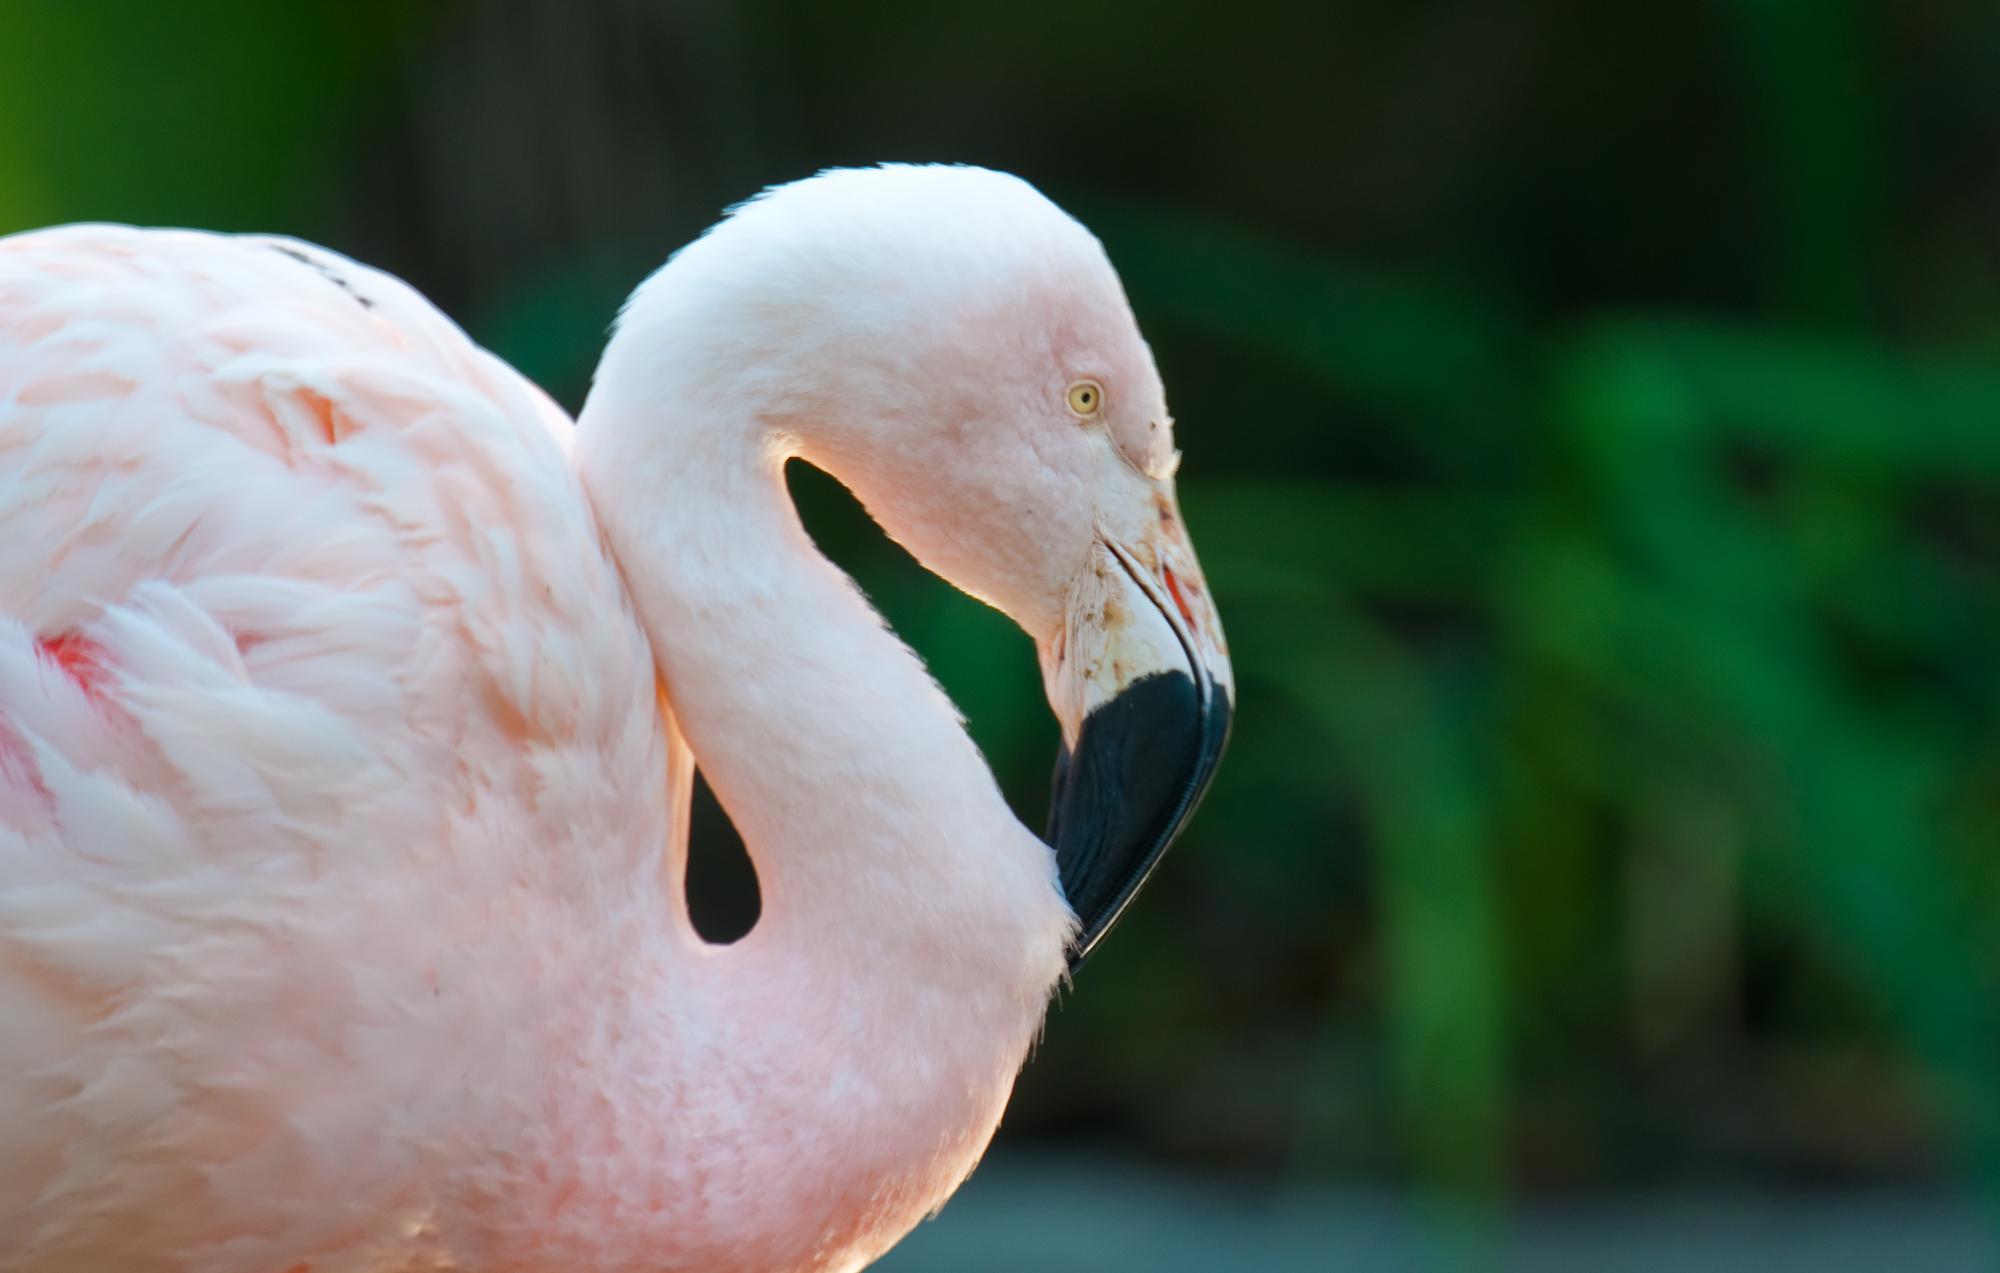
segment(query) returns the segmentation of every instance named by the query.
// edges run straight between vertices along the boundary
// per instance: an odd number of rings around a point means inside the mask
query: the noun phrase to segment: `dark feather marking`
[[[270,245],[274,251],[308,266],[351,296],[366,309],[372,310],[375,306],[372,301],[358,292],[349,281],[325,264],[294,248],[280,245]]]

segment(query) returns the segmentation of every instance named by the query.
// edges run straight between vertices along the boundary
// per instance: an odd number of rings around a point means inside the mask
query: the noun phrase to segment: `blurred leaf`
[[[1607,493],[1600,506],[1636,557],[1632,571],[1581,545],[1540,554],[1540,578],[1528,578],[1516,614],[1543,652],[1680,727],[1714,739],[1739,738],[1757,750],[1786,806],[1781,868],[1801,880],[1802,921],[1896,1023],[1936,1084],[1939,1123],[2000,1187],[2000,1018],[1984,980],[1953,972],[1994,966],[1992,931],[1960,903],[1940,843],[1950,832],[1930,816],[1945,761],[1923,741],[1863,713],[1826,654],[1823,637],[1782,584],[1798,572],[1793,551],[1722,494],[1714,445],[1731,424],[1816,421],[1825,427],[1780,433],[1788,458],[1964,465],[1989,461],[1991,435],[1972,431],[1964,397],[1944,395],[1940,381],[1975,397],[1997,388],[1960,368],[1902,379],[1881,360],[1844,370],[1826,349],[1669,329],[1584,337],[1566,362],[1563,427],[1595,466]],[[1724,406],[1748,396],[1762,409],[1739,417]],[[1913,436],[1896,425],[1928,424]]]
[[[0,233],[58,220],[113,220],[231,230],[310,230],[326,221],[312,212],[312,201],[329,191],[334,144],[353,126],[349,110],[392,67],[396,34],[412,24],[412,12],[380,0],[345,5],[316,0],[249,11],[223,0],[157,5],[138,0],[100,0],[86,4],[8,3],[5,38],[0,38],[0,116],[8,120],[0,160]]]
[[[1398,275],[1345,265],[1235,226],[1165,209],[1113,203],[1100,198],[1075,201],[1118,263],[1142,320],[1177,325],[1287,363],[1341,397],[1352,397],[1398,416],[1456,422],[1457,428],[1425,431],[1409,439],[1418,446],[1464,448],[1476,438],[1486,459],[1500,458],[1511,441],[1504,432],[1520,402],[1524,384],[1522,351],[1512,346],[1506,313],[1448,289]]]
[[[1879,285],[1884,132],[1873,14],[1857,0],[1725,0],[1723,7],[1737,16],[1747,82],[1761,108],[1763,132],[1760,156],[1775,213],[1764,230],[1777,298],[1795,317],[1851,326],[1866,320]]]

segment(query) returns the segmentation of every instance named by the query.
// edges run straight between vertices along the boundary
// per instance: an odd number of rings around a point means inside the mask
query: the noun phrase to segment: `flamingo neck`
[[[660,1188],[705,1190],[716,1243],[697,1248],[705,1267],[735,1267],[746,1251],[878,1252],[945,1198],[984,1150],[1060,971],[1070,921],[1047,848],[1012,816],[950,703],[846,577],[811,545],[782,482],[783,446],[756,421],[694,410],[665,421],[617,378],[603,375],[579,426],[578,462],[651,643],[672,714],[756,864],[763,906],[754,931],[731,947],[703,947],[678,909],[664,912],[655,978],[631,1004],[630,1045],[598,1062],[611,1084],[671,1092],[666,1161],[628,1167],[668,1173]],[[611,1093],[620,1121],[642,1118]],[[668,867],[678,889],[682,858]]]
[[[726,420],[679,429],[653,456],[588,444],[599,418],[587,410],[579,457],[653,649],[670,708],[700,767],[741,834],[758,872],[763,918],[739,946],[744,953],[796,953],[815,969],[895,982],[960,978],[954,992],[987,993],[1006,985],[1042,999],[1060,967],[1065,918],[1048,849],[1014,817],[950,701],[842,571],[820,554],[796,515],[781,473],[788,452],[753,421]]]

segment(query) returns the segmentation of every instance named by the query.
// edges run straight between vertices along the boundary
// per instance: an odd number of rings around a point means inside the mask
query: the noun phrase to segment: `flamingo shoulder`
[[[667,733],[648,648],[568,458],[570,422],[538,389],[478,347],[404,283],[330,252],[290,240],[80,225],[0,239],[0,1023],[0,1266],[178,1268],[179,1262],[270,1268],[310,1219],[325,1250],[420,1240],[425,1202],[396,1192],[426,1158],[472,1151],[460,1138],[524,1060],[497,1030],[533,1006],[495,1000],[539,993],[536,978],[504,975],[535,939],[556,959],[575,916],[524,911],[525,898],[601,899],[665,840]]]

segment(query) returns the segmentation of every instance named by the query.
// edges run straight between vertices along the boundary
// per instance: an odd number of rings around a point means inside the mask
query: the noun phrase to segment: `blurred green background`
[[[597,0],[569,3],[0,3],[0,232],[79,218],[293,231],[399,273],[574,409],[623,292],[733,200],[831,164],[950,159],[1016,170],[1082,217],[1105,240],[1158,355],[1181,427],[1184,507],[1230,633],[1242,695],[1233,749],[1192,831],[1053,1015],[987,1169],[888,1264],[898,1268],[1837,1268],[2000,1267],[2000,305],[2000,5],[1939,0],[1714,0],[1677,4],[1399,0],[958,4]],[[795,477],[810,522],[953,692],[1024,817],[1039,825],[1054,739],[1026,638],[914,567],[823,477]],[[743,918],[726,820],[704,807],[696,884],[716,924]]]

